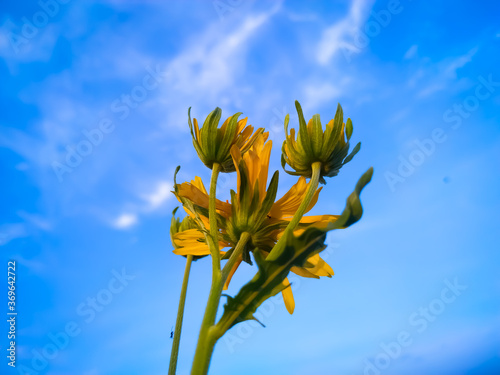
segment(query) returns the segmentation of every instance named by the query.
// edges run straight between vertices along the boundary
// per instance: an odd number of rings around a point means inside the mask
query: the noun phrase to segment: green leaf
[[[359,196],[362,190],[370,181],[374,170],[370,168],[359,180],[353,192],[348,198],[345,209],[339,218],[322,227],[311,225],[301,235],[296,237],[291,232],[287,239],[286,244],[273,260],[266,260],[262,251],[254,250],[254,256],[258,267],[258,271],[251,281],[242,287],[235,297],[229,298],[224,307],[224,312],[220,320],[215,327],[219,337],[237,323],[248,320],[255,320],[254,314],[259,306],[266,300],[284,289],[283,281],[294,266],[300,267],[304,265],[308,258],[326,248],[324,243],[327,232],[336,229],[346,228],[359,220],[363,212]]]

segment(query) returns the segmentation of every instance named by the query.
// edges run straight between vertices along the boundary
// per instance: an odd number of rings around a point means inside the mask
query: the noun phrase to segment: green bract
[[[326,130],[323,131],[319,114],[314,115],[307,125],[299,101],[295,102],[299,120],[299,129],[296,141],[295,138],[295,129],[291,129],[289,135],[288,130],[289,116],[287,115],[285,119],[285,140],[282,147],[282,156],[281,163],[286,172],[292,175],[308,177],[309,179],[312,175],[312,164],[316,162],[321,162],[321,166],[320,183],[326,184],[324,177],[331,177],[336,176],[343,165],[349,162],[360,149],[360,143],[357,144],[348,156],[350,144],[349,143],[353,130],[352,122],[350,118],[343,124],[343,113],[342,108],[339,103],[334,119],[326,125]],[[287,163],[294,171],[289,171],[284,168]]]
[[[191,121],[190,113],[191,107],[188,111],[189,124],[193,140],[193,144],[201,160],[208,168],[212,169],[214,163],[218,163],[221,167],[221,172],[234,172],[235,169],[230,152],[231,147],[235,145],[243,154],[250,148],[255,141],[258,135],[262,133],[265,129],[259,127],[254,134],[252,125],[246,126],[247,119],[237,120],[241,113],[237,113],[227,119],[219,129],[218,126],[221,116],[221,109],[218,107],[208,115],[200,130],[196,118],[193,119],[194,125]]]

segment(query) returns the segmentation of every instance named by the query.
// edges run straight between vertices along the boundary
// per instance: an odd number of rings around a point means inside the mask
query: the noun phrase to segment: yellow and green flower
[[[290,129],[290,134],[288,130],[289,118],[288,114],[285,119],[285,140],[282,147],[282,166],[288,174],[310,178],[313,174],[313,164],[317,162],[321,162],[321,168],[319,181],[324,184],[326,183],[324,177],[333,177],[337,175],[342,166],[349,162],[360,149],[360,143],[357,144],[348,156],[350,144],[349,143],[353,130],[352,120],[348,118],[345,124],[343,121],[343,112],[342,108],[339,104],[334,118],[327,123],[325,131],[323,129],[319,114],[314,115],[306,125],[306,123],[300,103],[297,100],[295,103],[299,119],[299,128],[297,136],[295,138],[295,129]],[[294,170],[290,171],[285,169],[286,163]]]
[[[253,126],[247,124],[247,118],[237,120],[241,113],[237,113],[226,119],[219,129],[218,126],[221,116],[221,109],[218,107],[208,115],[200,129],[196,117],[191,122],[190,109],[188,110],[189,124],[194,146],[201,160],[208,168],[212,169],[214,163],[220,164],[221,172],[234,172],[235,168],[231,156],[230,151],[232,147],[238,148],[241,153],[245,153],[252,146],[259,134],[263,134],[264,128],[259,128],[254,132]]]

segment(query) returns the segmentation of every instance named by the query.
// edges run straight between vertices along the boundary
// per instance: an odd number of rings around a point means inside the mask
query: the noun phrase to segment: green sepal
[[[259,228],[263,221],[267,219],[267,215],[275,201],[276,196],[278,188],[279,172],[275,171],[267,189],[265,197],[261,204],[257,214],[256,219],[252,226],[255,230]]]
[[[349,117],[346,122],[345,131],[347,140],[349,141],[351,137],[353,132],[353,128],[352,121]]]
[[[323,131],[319,114],[315,114],[312,118],[312,129],[311,140],[314,157],[320,157],[321,153],[321,150],[323,142]]]
[[[220,108],[216,107],[207,117],[200,131],[201,133],[202,147],[206,150],[206,154],[210,160],[209,160],[212,164],[216,156],[217,142],[217,129],[221,116],[222,112]]]
[[[297,138],[297,142],[298,146],[300,144],[307,155],[310,155],[312,150],[311,151],[311,146],[310,141],[308,135],[307,126],[300,103],[297,101],[295,101],[295,104],[298,115],[299,121],[299,133]],[[300,138],[300,143],[299,140],[299,136]]]
[[[229,151],[233,140],[236,134],[237,128],[238,118],[241,114],[241,112],[235,114],[231,117],[223,135],[223,137],[220,143],[218,152],[216,156],[217,160],[219,160],[223,157],[227,155],[230,157]]]
[[[344,159],[343,164],[343,165],[351,161],[353,157],[357,154],[361,147],[361,142],[358,142],[358,143],[347,157]]]
[[[188,112],[188,122],[190,129],[190,130],[192,137],[193,145],[199,157],[205,165],[206,161],[206,156],[199,144],[194,133],[193,126],[190,114],[191,108],[192,107],[189,107]]]

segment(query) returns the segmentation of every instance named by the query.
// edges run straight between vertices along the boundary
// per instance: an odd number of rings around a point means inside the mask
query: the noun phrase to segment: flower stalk
[[[286,240],[290,234],[295,230],[310,204],[318,187],[321,175],[321,170],[322,166],[321,162],[313,162],[312,165],[312,175],[304,198],[289,224],[287,226],[283,234],[270,253],[266,259],[271,261],[275,259],[280,253],[282,248],[286,245]]]
[[[168,375],[175,375],[176,371],[178,355],[181,333],[182,328],[183,318],[186,296],[189,277],[191,265],[193,259],[193,255],[188,255],[186,261],[185,271],[184,273],[177,315],[174,333],[172,348],[169,367]]]
[[[215,345],[220,335],[216,334],[214,324],[224,284],[232,268],[243,251],[247,243],[250,239],[250,234],[243,232],[231,256],[223,269],[213,280],[199,336],[191,374],[194,375],[207,375],[210,362]]]
[[[209,195],[209,216],[210,234],[211,240],[209,245],[212,257],[213,273],[214,278],[218,272],[220,274],[220,255],[219,248],[218,231],[216,211],[216,191],[217,181],[220,170],[220,164],[215,162],[212,167],[212,172]]]

